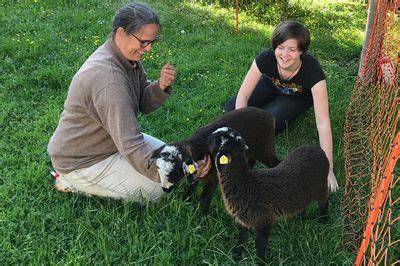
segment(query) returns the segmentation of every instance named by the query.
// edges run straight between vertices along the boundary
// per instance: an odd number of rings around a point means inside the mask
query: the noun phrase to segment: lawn
[[[0,189],[0,265],[31,264],[153,264],[157,265],[220,264],[234,264],[230,252],[235,242],[236,229],[232,220],[224,210],[219,194],[213,201],[210,214],[206,217],[200,216],[197,202],[184,202],[180,199],[187,184],[183,183],[159,203],[142,206],[127,202],[60,193],[55,190],[49,171],[51,166],[46,150],[47,144],[57,124],[71,79],[84,61],[109,36],[113,14],[124,2],[120,1],[40,0],[26,1],[1,1],[0,6],[0,23],[2,30],[0,37],[0,126],[1,130]],[[173,96],[155,113],[138,117],[142,131],[168,142],[188,137],[195,129],[222,114],[221,104],[237,91],[247,70],[255,56],[268,45],[273,28],[281,20],[272,9],[260,18],[240,9],[239,34],[235,33],[234,9],[200,4],[195,1],[148,1],[160,16],[163,27],[161,40],[145,58],[143,63],[151,79],[157,79],[161,66],[167,62],[176,66],[178,74]],[[313,204],[304,216],[282,220],[275,224],[270,239],[268,252],[271,264],[311,265],[352,264],[355,256],[342,247],[343,222],[340,212],[340,203],[344,188],[343,147],[342,139],[344,116],[356,75],[363,40],[367,9],[357,1],[305,1],[296,0],[282,13],[283,17],[300,19],[310,28],[312,36],[310,52],[318,58],[327,76],[330,109],[334,140],[334,170],[338,178],[341,190],[330,198],[330,219],[326,225],[316,222],[317,206]],[[279,157],[283,158],[294,148],[303,144],[318,143],[313,111],[311,110],[277,138],[276,145]],[[247,246],[246,257],[241,263],[250,264],[255,262],[254,237],[251,233]]]

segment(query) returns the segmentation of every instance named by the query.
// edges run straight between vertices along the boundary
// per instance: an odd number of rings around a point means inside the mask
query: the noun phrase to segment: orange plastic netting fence
[[[395,171],[396,162],[400,152],[400,135],[398,131],[399,112],[398,107],[398,63],[400,43],[400,35],[399,18],[397,13],[400,1],[379,0],[370,2],[369,14],[373,20],[365,44],[358,77],[353,90],[349,105],[346,111],[344,133],[344,149],[346,180],[344,196],[341,207],[344,220],[344,243],[347,248],[357,254],[356,265],[364,264],[373,265],[400,264],[400,204],[399,173]]]

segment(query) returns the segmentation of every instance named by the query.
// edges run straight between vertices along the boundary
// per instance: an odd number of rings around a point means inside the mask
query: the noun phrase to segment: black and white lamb
[[[197,166],[195,162],[203,159],[205,155],[209,154],[207,143],[207,137],[217,129],[221,127],[230,127],[238,131],[247,141],[250,148],[249,155],[249,164],[251,167],[258,161],[270,167],[276,166],[279,162],[275,155],[275,120],[271,114],[263,110],[252,107],[248,107],[226,113],[212,122],[200,128],[190,137],[181,141],[166,144],[155,150],[149,162],[149,165],[154,159],[158,170],[162,186],[165,192],[170,192],[180,179],[186,176],[189,182],[190,186],[188,190],[185,194],[185,198],[189,198],[193,195],[197,182],[194,176]],[[199,180],[206,182],[200,198],[200,207],[203,215],[207,214],[213,195],[218,184],[215,167],[213,163],[208,174]]]
[[[261,261],[265,261],[265,255],[269,236],[274,222],[281,217],[292,216],[305,210],[309,204],[315,201],[319,202],[320,221],[326,221],[328,213],[328,187],[327,182],[329,167],[329,162],[323,150],[317,146],[303,146],[296,149],[292,152],[275,168],[250,170],[247,161],[248,148],[244,139],[235,130],[228,128],[223,128],[217,130],[208,137],[208,144],[210,151],[214,156],[214,160],[218,173],[218,177],[225,208],[239,226],[239,232],[238,241],[233,250],[233,257],[240,260],[249,229],[255,230],[256,236],[255,242],[256,246],[256,254]]]

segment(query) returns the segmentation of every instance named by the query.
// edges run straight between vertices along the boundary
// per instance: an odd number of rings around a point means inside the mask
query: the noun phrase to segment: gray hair
[[[120,26],[124,29],[127,34],[137,33],[141,27],[147,24],[156,24],[160,26],[160,22],[158,17],[152,9],[146,5],[141,3],[136,3],[132,2],[127,4],[120,9],[117,13],[114,18],[113,25],[112,37],[114,38],[117,30]]]

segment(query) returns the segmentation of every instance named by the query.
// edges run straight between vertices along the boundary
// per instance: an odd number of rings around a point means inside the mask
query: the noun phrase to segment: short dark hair
[[[137,33],[141,27],[147,24],[156,24],[160,26],[160,21],[157,15],[151,8],[144,4],[140,3],[136,3],[132,2],[127,4],[120,9],[115,16],[113,22],[113,26],[112,37],[114,38],[117,30],[120,26],[124,29],[127,34]]]
[[[274,50],[278,47],[277,46],[283,43],[289,39],[296,39],[298,44],[298,48],[303,52],[303,56],[307,52],[310,42],[310,34],[308,29],[304,25],[299,22],[292,20],[285,20],[280,23],[276,28],[272,34],[271,43]]]

